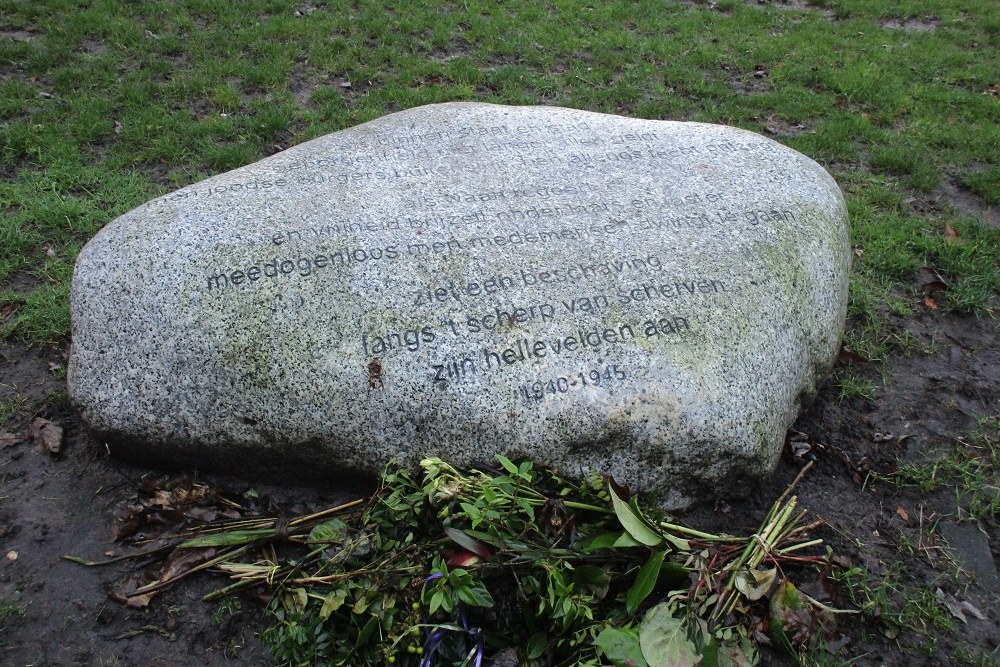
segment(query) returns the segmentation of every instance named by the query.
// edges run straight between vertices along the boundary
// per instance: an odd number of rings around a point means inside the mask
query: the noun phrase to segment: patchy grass
[[[31,3],[0,1],[0,229],[0,306],[17,313],[3,324],[5,334],[40,344],[68,334],[67,287],[76,252],[103,224],[147,199],[221,171],[238,167],[298,142],[415,105],[456,99],[515,104],[553,104],[642,117],[722,122],[765,132],[820,161],[835,173],[847,193],[858,256],[851,310],[881,329],[888,311],[921,306],[917,272],[926,265],[946,276],[949,288],[934,298],[944,308],[983,314],[998,283],[998,233],[972,218],[919,211],[913,202],[935,191],[946,171],[988,206],[1000,198],[1000,117],[995,76],[1000,7],[992,3],[915,0],[888,5],[872,0],[841,0],[780,7],[740,3],[557,3],[412,2],[402,11],[376,3],[189,0],[185,2],[90,3],[81,7],[65,0]],[[38,279],[27,295],[2,286],[20,270]],[[948,226],[960,234],[961,244],[946,236]]]
[[[892,477],[899,486],[915,486],[925,493],[931,493],[944,488],[954,492],[957,505],[956,512],[958,517],[996,521],[1000,516],[1000,415],[981,419],[979,430],[966,440],[959,440],[950,451],[922,462],[904,464]]]
[[[418,0],[401,5],[363,1],[210,0],[94,2],[0,0],[0,335],[39,344],[64,340],[69,334],[68,293],[73,264],[81,246],[113,218],[158,195],[313,138],[415,105],[464,99],[509,104],[550,104],[647,118],[721,122],[764,133],[816,159],[834,174],[846,194],[855,255],[846,346],[866,359],[882,361],[896,354],[934,351],[900,324],[918,312],[940,310],[989,317],[1000,285],[1000,229],[938,201],[942,187],[959,185],[980,210],[1000,203],[1000,98],[995,64],[1000,60],[1000,4],[967,0],[815,0],[784,5],[721,0],[714,2],[509,2]],[[936,459],[900,467],[893,481],[931,493],[954,489],[961,515],[996,522],[1000,458],[995,420]],[[910,652],[936,651],[936,637],[954,626],[928,588],[916,587],[895,567],[883,578],[848,569],[841,580],[870,619],[891,619],[874,627],[917,632],[906,644]],[[878,371],[841,377],[840,398],[876,398]],[[997,655],[962,654],[959,646],[953,660],[960,664],[997,665]],[[0,601],[0,631],[20,607]],[[15,414],[18,405],[2,403],[0,422]],[[851,664],[822,655],[818,664]],[[62,392],[49,400],[56,406],[67,402]],[[233,612],[219,607],[220,621]]]
[[[11,600],[0,598],[0,648],[6,643],[5,635],[12,620],[24,615],[25,611],[22,606]]]
[[[874,575],[865,568],[855,567],[837,573],[833,576],[843,585],[851,601],[872,624],[866,632],[880,632],[890,639],[901,637],[910,644],[909,648],[912,652],[933,655],[937,649],[942,634],[955,632],[957,623],[935,597],[932,588],[908,582],[902,565],[894,564],[883,576]],[[864,643],[866,638],[862,636],[859,642]]]

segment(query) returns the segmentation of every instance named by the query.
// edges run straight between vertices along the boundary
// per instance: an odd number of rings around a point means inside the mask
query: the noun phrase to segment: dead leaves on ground
[[[54,457],[58,456],[62,452],[63,438],[63,430],[61,426],[54,422],[39,417],[33,420],[28,431],[29,435],[39,446],[42,451]]]
[[[218,519],[238,519],[242,517],[242,507],[237,503],[213,490],[205,484],[195,483],[190,477],[182,476],[175,478],[156,478],[142,482],[137,489],[135,497],[118,510],[112,530],[112,540],[119,542],[135,535],[142,529],[159,533],[167,529],[176,530],[195,523],[210,523]]]
[[[169,554],[158,565],[131,576],[114,588],[109,594],[112,599],[132,608],[145,608],[154,596],[165,587],[206,565],[219,553],[216,547],[194,548],[183,548],[179,546],[186,538],[177,534],[191,525],[205,525],[217,520],[230,520],[241,519],[247,511],[241,505],[205,484],[195,482],[184,474],[178,478],[160,477],[145,480],[137,487],[135,495],[118,509],[112,530],[112,537],[117,543],[129,540],[138,545],[153,545],[134,555]]]
[[[2,449],[22,443],[26,439],[22,436],[7,432],[0,432],[0,449]]]

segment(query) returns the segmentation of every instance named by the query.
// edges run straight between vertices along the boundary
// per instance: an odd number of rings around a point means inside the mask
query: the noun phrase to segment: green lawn
[[[436,2],[378,3],[187,0],[183,2],[0,2],[0,269],[0,312],[14,313],[3,332],[36,343],[68,335],[67,288],[74,258],[82,244],[107,221],[154,196],[242,165],[304,140],[419,104],[465,99],[513,104],[551,104],[650,118],[722,122],[770,134],[826,165],[847,192],[858,255],[851,313],[861,316],[854,344],[873,356],[883,355],[884,314],[909,308],[917,269],[932,265],[950,285],[940,300],[943,307],[982,313],[999,284],[1000,231],[979,226],[976,209],[954,210],[941,192],[956,187],[981,206],[1000,204],[1000,4],[990,2],[846,0],[764,5],[723,0],[717,3],[637,2]],[[946,224],[958,232],[961,242],[947,242]]]
[[[68,291],[74,260],[80,249],[106,222],[156,196],[318,136],[414,106],[454,100],[556,105],[648,118],[727,123],[766,134],[816,159],[833,173],[847,197],[855,252],[847,346],[866,359],[879,360],[917,346],[905,322],[922,308],[988,317],[1000,286],[1000,6],[996,0],[795,0],[787,4],[742,2],[468,0],[379,3],[365,1],[203,0],[0,0],[0,336],[35,344],[64,343],[69,335]],[[992,437],[931,467],[904,467],[897,482],[933,489],[947,482],[967,489],[983,516],[997,518],[995,494],[982,494],[997,473],[997,439]],[[863,375],[841,377],[841,398],[874,395],[878,374],[870,366]],[[17,407],[0,405],[0,421]]]

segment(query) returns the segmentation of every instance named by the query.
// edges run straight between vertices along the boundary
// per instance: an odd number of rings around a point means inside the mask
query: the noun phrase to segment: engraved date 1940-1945
[[[592,386],[608,386],[626,379],[627,373],[617,365],[609,365],[582,371],[571,377],[563,376],[541,380],[518,386],[517,391],[520,398],[529,402],[540,402],[551,396],[567,393],[571,390]]]

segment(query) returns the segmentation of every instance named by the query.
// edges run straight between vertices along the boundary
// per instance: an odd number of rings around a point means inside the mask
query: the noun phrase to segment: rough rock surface
[[[706,485],[718,491],[743,490],[774,467],[787,429],[836,356],[844,322],[850,254],[844,201],[832,177],[807,157],[754,133],[716,125],[640,120],[558,108],[455,103],[416,108],[329,135],[154,200],[110,223],[85,247],[78,259],[72,287],[73,347],[69,371],[70,393],[88,423],[120,452],[152,463],[183,463],[247,473],[278,464],[370,475],[394,457],[410,463],[433,453],[460,465],[491,461],[497,453],[551,464],[570,475],[594,468],[677,506]]]

